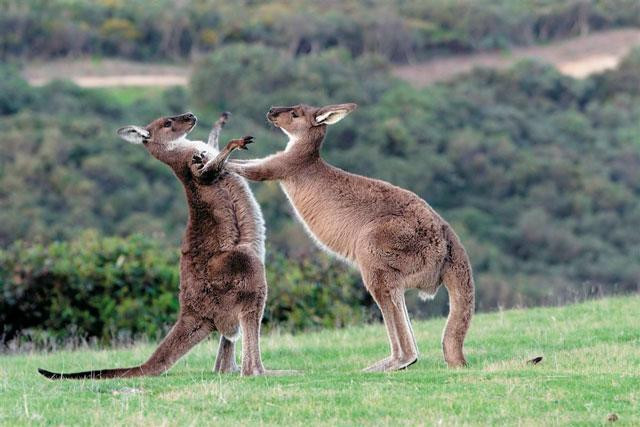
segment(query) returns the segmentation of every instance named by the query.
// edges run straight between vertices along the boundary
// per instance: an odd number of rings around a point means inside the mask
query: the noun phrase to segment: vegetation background
[[[139,148],[117,139],[114,130],[125,124],[145,124],[158,116],[192,110],[201,120],[194,136],[203,138],[221,110],[235,113],[222,138],[248,134],[257,136],[248,156],[261,156],[283,148],[285,137],[265,123],[264,114],[272,104],[358,102],[361,108],[329,131],[323,153],[330,162],[349,171],[383,179],[416,192],[452,223],[470,253],[476,277],[478,310],[558,304],[616,293],[638,293],[640,284],[640,50],[634,51],[615,68],[580,80],[565,76],[549,65],[528,61],[504,71],[480,69],[446,82],[419,89],[393,76],[394,66],[435,58],[546,43],[607,29],[640,25],[640,3],[634,0],[536,0],[252,1],[234,2],[211,0],[156,1],[0,0],[0,341],[9,348],[53,346],[60,342],[126,342],[139,337],[159,338],[173,322],[177,308],[178,244],[187,216],[182,188],[169,169]],[[292,217],[288,204],[276,183],[252,185],[268,223],[268,299],[265,328],[292,331],[344,326],[377,318],[379,314],[355,272],[318,252]],[[99,64],[105,57],[141,61],[147,66],[185,63],[194,70],[187,87],[85,89],[63,80],[36,87],[28,84],[20,70],[31,63],[81,57]],[[448,313],[445,290],[432,302],[422,303],[410,295],[411,314],[422,318]]]

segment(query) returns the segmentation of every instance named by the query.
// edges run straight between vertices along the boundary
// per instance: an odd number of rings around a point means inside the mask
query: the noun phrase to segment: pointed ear
[[[353,103],[348,103],[344,104],[339,104],[326,106],[321,108],[315,113],[314,118],[317,125],[328,124],[334,124],[340,121],[350,113],[357,108],[357,104]]]
[[[117,134],[124,140],[133,144],[140,144],[146,141],[150,137],[150,133],[145,129],[141,127],[137,126],[127,126],[117,130]]]

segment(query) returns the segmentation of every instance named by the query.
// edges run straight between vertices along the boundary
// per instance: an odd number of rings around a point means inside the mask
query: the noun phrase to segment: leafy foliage
[[[72,335],[99,337],[103,339],[116,338],[121,334],[138,335],[142,332],[153,337],[171,321],[178,308],[176,296],[179,278],[176,266],[178,259],[176,251],[163,250],[157,244],[136,235],[130,239],[112,238],[101,238],[95,233],[86,233],[71,242],[58,242],[47,246],[37,245],[29,247],[18,243],[7,250],[0,252],[0,264],[3,296],[0,323],[4,325],[6,338],[10,339],[18,332],[33,328],[45,330],[59,338],[65,338]]]
[[[37,343],[51,339],[58,341],[74,338],[96,338],[102,341],[125,342],[140,336],[160,338],[176,319],[178,308],[178,291],[179,285],[178,252],[139,234],[128,238],[102,237],[95,231],[88,231],[69,241],[52,243],[48,245],[28,245],[18,242],[0,252],[0,318],[3,340],[12,340],[17,334],[27,335]],[[371,304],[363,289],[357,286],[357,278],[343,266],[324,258],[317,262],[289,260],[281,255],[272,255],[268,262],[269,295],[264,321],[266,327],[289,331],[314,328],[344,326],[372,316],[367,306]]]
[[[593,30],[628,25],[640,26],[640,4],[634,0],[529,0],[523,1],[501,0],[424,1],[420,0],[318,1],[307,0],[293,2],[286,0],[253,1],[195,0],[180,1],[106,0],[92,2],[82,1],[1,0],[0,30],[0,59],[89,55],[130,57],[139,60],[188,58],[197,53],[206,53],[233,42],[259,43],[285,50],[294,55],[303,55],[337,47],[344,48],[355,56],[372,53],[378,54],[396,62],[454,52],[499,48],[536,43],[582,34]]]

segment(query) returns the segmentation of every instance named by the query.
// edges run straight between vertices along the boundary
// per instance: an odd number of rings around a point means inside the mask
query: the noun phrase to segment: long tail
[[[442,278],[449,295],[449,301],[450,311],[443,334],[442,343],[445,360],[450,367],[463,366],[467,363],[463,353],[463,343],[471,321],[475,306],[475,288],[470,261],[467,254],[458,237],[452,229],[447,226],[444,231],[449,243],[449,254]]]
[[[98,379],[121,378],[126,378],[150,375],[145,373],[142,367],[134,367],[130,368],[107,369],[70,373],[55,373],[39,368],[37,372],[49,379],[55,380],[66,379]]]
[[[38,369],[39,373],[52,380],[67,379],[97,379],[124,378],[159,375],[165,372],[181,357],[185,354],[196,344],[206,337],[213,330],[213,325],[200,318],[185,315],[180,317],[178,321],[148,360],[141,365],[135,367],[97,370],[71,373],[55,373],[42,369]]]

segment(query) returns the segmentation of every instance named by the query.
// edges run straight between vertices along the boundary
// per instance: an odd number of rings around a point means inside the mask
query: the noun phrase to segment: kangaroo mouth
[[[266,118],[268,122],[276,126],[277,126],[276,119],[276,115],[275,115],[270,112],[268,114],[267,112]]]
[[[280,129],[281,128],[279,124],[277,123],[277,119],[275,118],[269,118],[268,116],[267,121],[276,128]]]

